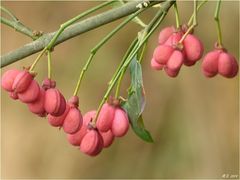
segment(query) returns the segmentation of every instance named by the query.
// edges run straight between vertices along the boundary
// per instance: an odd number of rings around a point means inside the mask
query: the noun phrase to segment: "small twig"
[[[90,17],[75,24],[74,24],[68,28],[62,33],[54,44],[54,46],[74,37],[86,32],[114,21],[121,18],[129,15],[137,11],[136,5],[143,1],[137,0],[139,1],[135,1],[129,2],[122,6],[117,8],[112,9],[97,15]],[[53,32],[51,33],[45,34],[41,37],[35,41],[27,44],[2,56],[1,57],[1,68],[22,59],[38,52],[42,50],[51,40],[56,33],[57,32]],[[158,1],[151,1],[150,5],[148,6],[152,6],[154,5],[162,2],[162,0]]]
[[[8,26],[25,35],[26,35],[34,40],[38,39],[40,35],[41,34],[35,34],[33,30],[32,30],[28,27],[21,23],[16,16],[11,13],[10,11],[5,8],[1,6],[1,10],[10,16],[13,20],[9,20],[3,17],[0,17],[1,21],[1,23],[2,23]]]
[[[222,35],[220,23],[219,16],[220,12],[221,0],[218,0],[215,12],[214,18],[216,22],[217,26],[218,40],[218,46],[220,47],[224,46],[222,44]]]

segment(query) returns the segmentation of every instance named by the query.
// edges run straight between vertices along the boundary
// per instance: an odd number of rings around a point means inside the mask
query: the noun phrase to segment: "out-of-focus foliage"
[[[147,143],[141,140],[131,131],[123,138],[117,139],[109,149],[105,149],[98,157],[92,158],[83,154],[76,148],[69,145],[66,139],[66,135],[60,130],[49,125],[46,119],[39,118],[29,112],[26,106],[19,102],[11,100],[4,91],[1,95],[1,146],[2,154],[1,169],[3,178],[138,178],[220,178],[224,174],[237,174],[239,167],[239,148],[238,93],[238,78],[230,79],[219,77],[207,79],[201,74],[200,63],[190,68],[183,67],[179,76],[175,79],[170,78],[163,72],[157,72],[150,69],[150,62],[152,53],[157,44],[157,31],[150,39],[143,62],[143,77],[147,103],[143,116],[146,128],[150,131],[155,141],[154,143]],[[96,109],[107,87],[107,84],[130,43],[141,27],[132,22],[99,51],[83,82],[80,92],[80,107],[83,113],[93,109]],[[103,26],[63,43],[55,48],[53,54],[53,76],[66,98],[70,97],[73,92],[79,73],[89,55],[90,49],[105,35],[122,20]],[[20,2],[2,2],[2,5],[10,9],[24,23],[34,29],[46,32],[55,31],[61,23],[100,2],[75,1],[67,2],[62,1]],[[221,18],[224,46],[239,59],[239,1],[223,1],[222,5]],[[211,1],[201,9],[198,18],[198,26],[194,32],[202,39],[206,52],[212,49],[217,38],[215,24],[213,20],[215,2]],[[1,29],[1,50],[2,54],[19,47],[30,41],[30,39],[3,25]],[[179,1],[179,10],[182,22],[187,22],[192,12],[192,2]],[[47,62],[45,56],[37,66],[38,75],[37,80],[41,82],[47,73]],[[20,68],[31,64],[36,56],[36,54],[3,69],[2,73],[11,68]],[[172,8],[159,29],[176,23]],[[126,90],[131,83],[128,74],[123,84],[121,95],[127,96]],[[140,17],[146,23],[154,14],[155,10],[149,10]]]

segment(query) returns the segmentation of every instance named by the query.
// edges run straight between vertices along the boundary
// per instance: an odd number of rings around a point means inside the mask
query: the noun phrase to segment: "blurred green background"
[[[30,113],[25,105],[9,98],[6,92],[1,92],[1,169],[3,178],[138,178],[221,178],[223,174],[237,175],[239,168],[239,112],[238,77],[233,79],[226,79],[220,76],[210,79],[205,78],[201,71],[201,61],[191,68],[183,67],[178,77],[174,79],[169,77],[162,71],[153,71],[150,67],[150,61],[152,53],[157,44],[158,32],[164,27],[176,23],[172,8],[156,33],[150,38],[143,62],[143,72],[147,103],[146,108],[143,115],[147,129],[151,132],[155,142],[151,144],[143,142],[130,130],[126,136],[116,140],[110,148],[106,149],[98,156],[94,158],[84,155],[76,148],[69,145],[63,132],[50,126],[46,119],[38,117]],[[80,91],[80,108],[83,113],[97,108],[107,87],[107,83],[110,79],[128,46],[140,29],[138,25],[131,23],[114,37],[99,51],[87,73]],[[53,53],[53,76],[66,98],[70,97],[73,92],[79,73],[89,55],[90,49],[123,20],[119,20],[115,22],[83,34],[56,47]],[[28,2],[13,1],[9,2],[5,1],[1,4],[9,9],[25,24],[34,29],[49,32],[57,30],[60,24],[83,11],[101,2],[78,1]],[[222,1],[221,18],[224,46],[239,60],[239,1]],[[211,1],[200,10],[198,18],[199,25],[195,30],[195,34],[202,39],[205,47],[205,52],[212,50],[217,38],[215,24],[213,17],[216,2]],[[30,42],[29,38],[2,24],[1,29],[1,55]],[[187,22],[192,12],[193,2],[181,1],[178,4],[182,22]],[[2,69],[2,73],[9,69],[30,65],[36,59],[36,54]],[[40,83],[47,74],[47,67],[45,56],[36,67],[38,74],[37,79]],[[152,9],[144,13],[141,17],[145,22],[149,21],[158,9]],[[129,85],[129,75],[127,75],[121,90],[122,94],[126,96],[126,89]]]

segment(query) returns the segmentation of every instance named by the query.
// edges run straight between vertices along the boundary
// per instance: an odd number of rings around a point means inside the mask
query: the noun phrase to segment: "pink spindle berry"
[[[153,58],[152,57],[151,64],[152,69],[157,70],[163,70],[161,69],[165,66],[161,64],[160,64]]]
[[[65,111],[66,107],[66,103],[65,99],[58,89],[54,88],[49,88],[51,89],[47,89],[45,95],[45,100],[44,107],[47,113],[48,113],[54,116],[61,116]]]
[[[50,114],[47,115],[49,116],[47,116],[49,124],[53,126],[54,127],[62,127],[64,122],[64,120],[66,116],[67,115],[69,110],[70,110],[70,107],[67,103],[66,105],[65,112],[60,116],[54,116]]]
[[[126,113],[123,109],[119,108],[117,108],[115,112],[115,114],[112,124],[112,132],[116,137],[120,137],[124,136],[127,132],[129,127],[129,122],[128,117]]]
[[[105,103],[102,107],[99,114],[96,125],[99,131],[106,132],[111,128],[113,119],[114,118],[115,110],[116,108],[112,105],[108,103]]]
[[[73,134],[75,133],[81,128],[82,124],[82,116],[80,110],[76,107],[70,107],[70,109],[67,114],[64,120],[63,126],[63,130],[67,133],[69,134]]]
[[[15,69],[11,69],[7,71],[2,75],[1,84],[2,88],[5,89],[5,90],[10,92],[13,91],[12,87],[14,80],[19,73],[20,71]]]
[[[174,50],[174,48],[170,46],[166,45],[160,45],[154,50],[153,57],[156,61],[156,62],[160,64],[165,65],[170,57]]]
[[[103,147],[106,148],[110,146],[113,142],[114,140],[114,136],[111,130],[110,130],[106,132],[103,132],[99,131],[99,132],[103,139]]]
[[[233,56],[226,52],[222,52],[219,57],[218,62],[218,70],[219,74],[220,74],[225,77],[227,78],[231,78],[236,76],[238,72],[238,65],[236,60]]]
[[[33,102],[28,104],[28,107],[31,112],[37,114],[42,117],[46,115],[46,112],[44,106],[45,97],[45,93],[44,89],[40,88],[40,92],[37,99]]]
[[[15,78],[13,82],[12,88],[13,90],[14,91],[18,93],[25,91],[29,86],[31,83],[33,79],[33,75],[28,72],[30,71],[26,70],[22,70],[24,71],[19,72],[17,76]]]
[[[75,146],[79,146],[81,143],[83,137],[87,134],[88,130],[88,126],[90,121],[95,117],[96,113],[96,111],[90,111],[86,113],[83,117],[83,122],[82,126],[76,133],[72,134],[67,134],[67,138],[69,143]]]
[[[214,77],[218,72],[218,59],[221,53],[221,50],[216,50],[212,51],[206,54],[204,58],[203,59],[202,66],[202,70],[203,72],[206,77]]]
[[[103,142],[102,138],[96,130],[92,129],[93,130],[89,130],[85,136],[84,136],[80,145],[80,150],[84,153],[91,156],[94,156],[98,155],[101,151],[103,147]]]
[[[180,69],[183,63],[184,58],[182,52],[178,50],[175,50],[171,55],[167,62],[167,66],[169,70],[170,69],[174,71],[176,71]]]
[[[158,43],[161,45],[165,43],[171,35],[175,32],[175,28],[172,26],[168,26],[170,27],[166,27],[160,31],[158,39]]]
[[[30,103],[35,101],[38,97],[40,92],[40,88],[38,84],[35,80],[32,80],[31,84],[29,86],[24,92],[18,93],[18,96],[19,100],[25,103]]]
[[[202,44],[200,40],[195,36],[191,34],[188,34],[184,40],[183,43],[185,53],[186,57],[186,58],[188,61],[192,61],[196,62],[196,61],[200,60],[201,56],[202,57],[204,49]]]

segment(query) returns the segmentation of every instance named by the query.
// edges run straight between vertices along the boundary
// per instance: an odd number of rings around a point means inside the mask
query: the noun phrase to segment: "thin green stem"
[[[74,23],[80,19],[90,14],[91,13],[96,11],[114,2],[114,0],[110,1],[108,1],[101,4],[84,12],[73,18],[69,20],[61,25],[59,30],[58,31],[54,36],[48,45],[47,48],[50,49],[53,47],[56,41],[61,34],[66,28]]]
[[[47,49],[47,47],[45,47],[40,53],[35,60],[31,66],[29,70],[29,71],[33,71],[36,65],[42,56],[43,56]]]
[[[123,71],[122,71],[117,83],[117,85],[115,93],[115,99],[117,99],[119,95],[121,84],[124,74]]]
[[[17,17],[7,9],[5,7],[1,6],[0,7],[1,11],[2,11],[9,15],[13,20],[17,22],[18,21],[19,21]]]
[[[141,9],[131,15],[125,20],[121,23],[113,30],[98,43],[91,51],[90,57],[89,58],[83,68],[80,74],[76,87],[74,91],[74,96],[76,96],[78,94],[81,84],[83,78],[85,73],[87,70],[93,59],[93,58],[99,49],[112,37],[121,29],[132,20],[132,19],[145,10],[146,9]]]
[[[134,49],[130,54],[130,55],[126,60],[125,62],[120,69],[109,85],[107,90],[97,110],[97,113],[95,118],[92,122],[93,126],[95,125],[100,111],[103,105],[107,99],[110,94],[111,90],[112,90],[122,73],[124,74],[130,63],[133,58],[138,52],[138,51],[144,44],[156,29],[162,21],[166,15],[168,13],[164,11],[160,11],[162,12],[157,14],[158,17],[153,19],[158,19],[158,20],[151,30],[149,32],[142,40],[137,47],[138,48],[134,48]],[[153,24],[151,23],[150,23],[151,25]]]
[[[208,0],[205,0],[201,1],[201,3],[197,6],[197,10],[198,12],[200,8],[207,2],[208,2]],[[192,22],[194,17],[194,13],[193,13],[188,22],[187,25],[190,26]]]
[[[48,50],[48,79],[51,79],[52,75],[51,66],[52,66],[51,61],[52,63],[51,59],[52,59],[51,55],[51,51]]]
[[[220,17],[220,12],[221,0],[218,0],[217,5],[215,11],[214,19],[215,19],[217,27],[218,41],[218,46],[222,47],[223,43],[222,45],[222,35],[220,22],[219,15]]]
[[[139,63],[141,63],[143,59],[144,54],[147,44],[147,42],[145,42],[141,51],[141,53],[138,60],[139,60]]]
[[[110,80],[108,84],[111,84],[113,79],[115,78],[117,74],[120,70],[122,66],[126,60],[129,55],[132,51],[138,41],[138,38],[135,38],[132,42],[127,51],[122,59],[122,60],[114,74],[112,79]]]
[[[26,35],[34,40],[36,40],[39,36],[34,34],[32,30],[28,27],[21,23],[16,16],[7,9],[5,7],[1,6],[0,7],[1,11],[5,12],[6,14],[10,16],[12,20],[8,20],[7,18],[1,17],[0,16],[1,23],[2,23],[8,26],[25,35]]]
[[[79,20],[79,19],[84,17],[88,15],[93,12],[97,11],[97,10],[106,6],[114,2],[114,0],[110,1],[108,1],[101,4],[84,12],[73,18],[69,20],[60,26],[60,29],[58,31],[51,40],[48,44],[41,52],[32,65],[30,69],[32,72],[33,70],[40,59],[44,53],[48,50],[50,50],[51,51],[56,41],[61,34],[66,28],[74,23]]]
[[[194,0],[194,9],[193,16],[194,14],[193,19],[193,23],[184,34],[181,39],[180,38],[179,44],[183,44],[182,43],[187,36],[192,30],[193,29],[197,26],[197,0]]]
[[[174,9],[176,21],[176,24],[177,30],[180,26],[180,21],[178,9],[177,4],[177,2],[175,2],[174,5]]]

